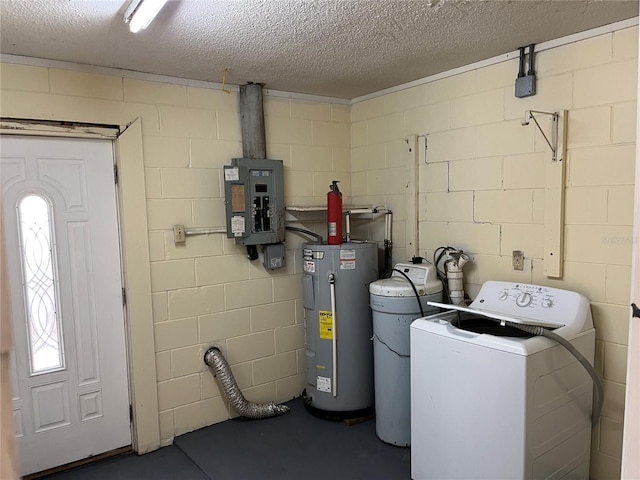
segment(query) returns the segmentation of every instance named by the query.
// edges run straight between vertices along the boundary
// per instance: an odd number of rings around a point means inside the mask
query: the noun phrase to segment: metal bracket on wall
[[[567,111],[553,112],[546,112],[531,110],[527,110],[522,125],[528,125],[532,119],[540,131],[552,152],[551,161],[545,162],[544,233],[544,272],[547,277],[558,278],[563,277],[564,225],[565,166],[566,149]],[[535,114],[552,116],[551,138],[549,139],[536,119]]]
[[[561,120],[559,112],[548,112],[532,110],[525,111],[525,116],[522,122],[523,127],[529,125],[532,119],[552,151],[552,161],[562,161],[563,157],[558,158],[560,153],[558,148],[560,140],[563,145],[564,143],[564,127],[563,130],[563,135],[561,139],[559,139],[559,125]],[[551,116],[552,125],[551,128],[551,141],[549,139],[540,125],[534,114],[548,115]],[[563,120],[566,119],[566,111],[564,111]]]

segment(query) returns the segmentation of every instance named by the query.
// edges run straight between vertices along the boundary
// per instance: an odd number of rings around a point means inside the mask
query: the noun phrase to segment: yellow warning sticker
[[[333,326],[332,311],[325,311],[319,310],[319,331],[321,339],[333,339]]]

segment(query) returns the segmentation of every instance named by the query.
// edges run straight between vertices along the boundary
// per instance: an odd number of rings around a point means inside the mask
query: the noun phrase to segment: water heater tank
[[[303,245],[304,274],[302,279],[306,337],[306,406],[314,414],[331,418],[349,418],[373,409],[374,401],[372,323],[369,305],[369,284],[378,278],[377,247],[376,243],[345,243],[340,245],[325,245],[307,244]]]

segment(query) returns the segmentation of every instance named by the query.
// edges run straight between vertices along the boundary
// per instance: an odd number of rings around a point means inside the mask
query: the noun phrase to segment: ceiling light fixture
[[[129,24],[129,28],[132,33],[135,33],[146,28],[152,21],[168,0],[134,0],[125,13],[125,22]]]

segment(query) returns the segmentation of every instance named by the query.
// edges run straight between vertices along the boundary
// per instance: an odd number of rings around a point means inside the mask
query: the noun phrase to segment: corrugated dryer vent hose
[[[283,415],[290,412],[290,407],[272,402],[260,404],[248,401],[244,397],[233,375],[230,367],[220,350],[216,347],[211,347],[206,352],[204,356],[204,361],[208,366],[212,368],[229,402],[237,413],[241,416],[252,419],[260,419]]]

